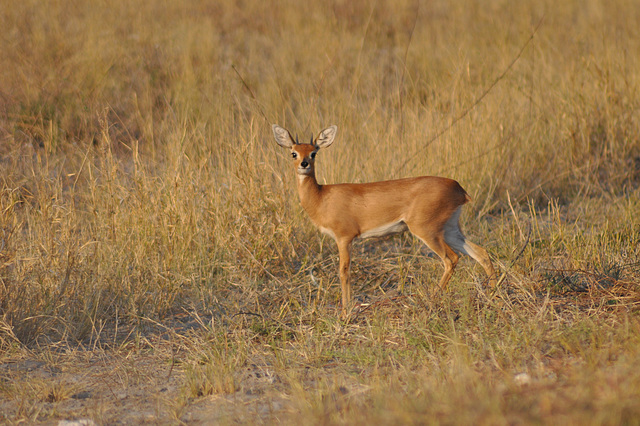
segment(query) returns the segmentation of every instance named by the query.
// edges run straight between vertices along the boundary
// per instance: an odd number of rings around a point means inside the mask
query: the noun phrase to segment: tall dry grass
[[[640,152],[639,8],[631,1],[550,2],[448,1],[217,2],[113,1],[38,2],[30,0],[6,4],[0,12],[0,264],[0,348],[61,343],[105,342],[103,336],[122,326],[143,334],[151,324],[165,323],[186,309],[241,339],[262,336],[273,348],[267,363],[281,367],[283,390],[300,396],[292,410],[332,422],[379,417],[389,422],[454,415],[461,402],[469,421],[511,422],[504,410],[537,422],[555,409],[551,401],[535,415],[507,396],[517,385],[495,386],[513,373],[530,367],[546,378],[538,361],[562,352],[586,361],[598,377],[603,344],[594,330],[609,332],[622,358],[637,353],[635,294],[638,276]],[[441,266],[410,236],[355,247],[355,292],[363,301],[394,287],[411,300],[394,324],[376,315],[355,331],[334,319],[338,299],[336,254],[332,242],[315,232],[298,204],[289,162],[271,138],[270,124],[276,122],[298,133],[303,141],[329,123],[339,125],[338,142],[319,155],[319,179],[328,182],[360,182],[429,173],[457,178],[474,198],[463,218],[465,231],[488,248],[507,277],[505,287],[514,298],[506,306],[478,303],[475,287],[482,277],[469,262],[462,264],[438,309],[422,311]],[[625,285],[625,307],[623,320],[605,316],[602,301],[591,302],[602,320],[578,310],[559,315],[540,294],[588,293]],[[190,370],[189,397],[205,393],[199,386],[229,390],[233,371],[218,379],[206,359],[224,364],[225,351],[203,350]],[[316,367],[329,358],[367,371],[360,379],[342,371],[335,380],[283,374],[284,365],[300,356]],[[348,404],[325,397],[351,385],[368,390]],[[464,404],[463,388],[472,390],[471,401],[487,403],[476,410]],[[424,404],[421,395],[443,400],[440,411]],[[234,355],[232,366],[261,351],[243,347],[243,358]],[[567,378],[566,399],[582,379]],[[620,336],[616,330],[618,320],[630,324]],[[609,402],[603,401],[592,410],[606,412]],[[461,384],[434,391],[450,380]]]

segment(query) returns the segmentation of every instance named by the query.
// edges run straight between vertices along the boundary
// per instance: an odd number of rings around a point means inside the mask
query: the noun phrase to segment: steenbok
[[[459,257],[456,252],[467,254],[479,262],[486,272],[491,286],[496,286],[496,274],[486,250],[467,240],[459,227],[459,218],[462,206],[472,199],[456,180],[440,177],[426,176],[369,183],[320,185],[316,181],[314,164],[318,150],[330,146],[334,140],[337,132],[337,126],[333,125],[323,130],[308,144],[298,143],[288,130],[274,124],[272,128],[277,144],[290,149],[297,180],[298,193],[302,206],[318,229],[334,238],[339,249],[343,313],[347,313],[351,303],[350,256],[352,241],[356,238],[379,237],[408,230],[420,239],[442,259],[444,266],[444,272],[439,283],[439,288],[443,289],[451,277]]]

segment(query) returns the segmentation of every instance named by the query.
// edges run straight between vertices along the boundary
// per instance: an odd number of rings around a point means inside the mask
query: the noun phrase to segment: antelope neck
[[[309,213],[319,204],[320,194],[322,186],[317,183],[314,173],[310,175],[298,175],[298,192],[301,203],[304,209]]]

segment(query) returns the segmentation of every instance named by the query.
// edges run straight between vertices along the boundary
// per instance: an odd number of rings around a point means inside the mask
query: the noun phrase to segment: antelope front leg
[[[340,262],[339,271],[342,290],[342,314],[346,316],[351,306],[351,293],[350,270],[350,259],[352,240],[342,240],[337,242],[338,246]]]

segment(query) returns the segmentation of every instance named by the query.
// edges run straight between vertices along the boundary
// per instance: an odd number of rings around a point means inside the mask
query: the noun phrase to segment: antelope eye
[[[292,158],[295,159],[297,158],[297,153],[293,152],[292,153]]]
[[[315,159],[316,155],[315,151],[314,153],[313,151],[310,155],[311,158],[314,159]]]

